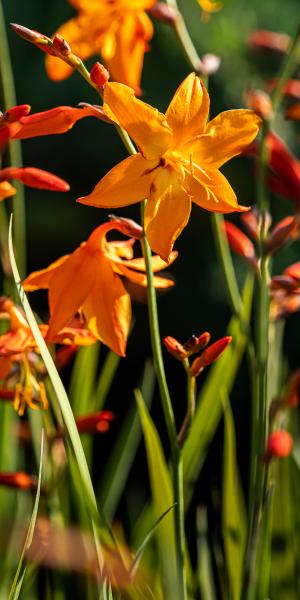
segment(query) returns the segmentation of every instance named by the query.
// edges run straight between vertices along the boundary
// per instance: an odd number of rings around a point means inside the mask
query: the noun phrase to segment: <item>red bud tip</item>
[[[53,45],[57,53],[64,57],[68,56],[70,55],[72,51],[70,46],[66,40],[59,34],[57,32],[52,39]]]
[[[24,116],[25,116],[30,112],[31,108],[29,105],[25,104],[17,106],[16,106],[9,109],[2,114],[0,116],[0,128],[4,127],[4,126],[15,122],[19,120]]]
[[[108,431],[111,422],[114,418],[114,414],[109,411],[101,411],[96,413],[84,416],[78,417],[76,421],[77,428],[80,433],[95,433],[99,432],[102,433]]]
[[[13,488],[17,488],[25,490],[30,490],[36,488],[37,484],[36,478],[31,476],[26,473],[22,472],[17,472],[13,473],[0,473],[0,485],[2,485]]]
[[[233,337],[227,336],[222,338],[208,347],[208,348],[204,350],[201,356],[203,364],[203,366],[207,366],[219,358],[219,357],[231,342]]]
[[[99,88],[104,88],[110,77],[109,71],[100,63],[96,62],[92,68],[90,74],[90,78],[93,83]]]
[[[47,45],[49,41],[52,41],[48,37],[38,32],[37,31],[17,24],[11,23],[10,26],[13,31],[22,38],[32,43],[37,44],[43,44]]]
[[[67,182],[51,173],[32,167],[21,168],[7,167],[7,168],[0,170],[0,181],[17,179],[26,185],[30,187],[52,191],[58,191],[65,192],[71,188]]]
[[[158,21],[171,25],[173,25],[177,22],[179,15],[178,11],[173,8],[162,2],[157,2],[154,6],[149,9],[148,12],[152,17]]]
[[[261,50],[269,50],[282,53],[286,53],[288,50],[290,42],[290,38],[287,34],[277,33],[267,30],[262,29],[253,31],[248,40],[248,43],[251,48]]]
[[[254,246],[250,239],[237,227],[230,222],[226,221],[224,223],[224,231],[227,236],[229,245],[233,251],[240,255],[244,258],[254,266],[256,266],[257,262]]]
[[[183,345],[174,338],[170,336],[168,336],[164,338],[163,342],[168,352],[174,357],[178,360],[182,361],[183,360],[188,357],[188,353],[186,350]]]
[[[287,404],[292,407],[294,408],[300,405],[300,369],[298,369],[292,373],[289,383],[288,387],[288,391],[286,399]]]
[[[187,351],[189,355],[200,352],[202,349],[206,347],[210,340],[211,336],[209,332],[205,332],[198,336],[198,337],[194,335],[184,344],[184,349]]]
[[[271,99],[269,95],[265,92],[261,90],[249,90],[246,95],[246,102],[248,107],[256,112],[262,119],[267,120],[272,119],[273,112],[273,108]]]
[[[284,458],[288,457],[291,453],[293,445],[293,439],[291,435],[287,431],[283,430],[279,430],[272,433],[269,437],[267,444],[267,449],[266,453],[268,458]]]
[[[295,103],[287,109],[285,116],[287,119],[296,120],[296,121],[300,120],[300,103]]]
[[[297,218],[292,216],[288,216],[280,221],[274,228],[268,240],[265,245],[265,249],[266,253],[271,254],[277,251],[285,244],[300,237],[300,229],[299,224]]]
[[[113,215],[108,215],[108,217],[116,229],[122,232],[123,234],[136,239],[142,239],[143,235],[143,231],[142,227],[133,220]]]

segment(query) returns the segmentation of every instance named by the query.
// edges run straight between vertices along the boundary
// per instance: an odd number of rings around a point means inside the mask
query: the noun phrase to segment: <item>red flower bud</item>
[[[231,342],[232,338],[229,336],[225,336],[227,337],[222,338],[205,349],[200,356],[195,359],[191,365],[190,372],[192,376],[196,377],[200,374],[204,367],[208,366],[212,363],[219,358],[219,357]]]
[[[181,361],[188,357],[188,353],[186,350],[183,345],[174,338],[170,336],[168,336],[164,338],[163,342],[167,350],[172,356]]]
[[[287,34],[277,33],[263,29],[259,29],[252,32],[248,40],[248,43],[251,48],[261,50],[269,50],[281,53],[286,53],[288,50],[290,42],[290,38]]]
[[[90,74],[90,78],[93,83],[99,88],[104,88],[110,77],[109,71],[100,63],[96,62],[91,70]]]
[[[10,26],[13,31],[22,38],[32,43],[44,52],[55,56],[56,54],[55,50],[52,47],[53,44],[51,39],[43,34],[40,33],[35,30],[27,28],[23,26],[17,24],[11,23]]]
[[[293,445],[293,439],[291,435],[287,431],[283,430],[279,430],[270,434],[267,444],[267,449],[266,453],[268,458],[284,458],[288,457],[291,453]]]
[[[2,485],[13,488],[17,488],[25,490],[32,490],[36,489],[37,485],[37,481],[36,477],[31,476],[24,472],[20,472],[8,473],[2,472],[0,475],[0,485]]]
[[[268,240],[265,245],[265,249],[266,253],[271,254],[277,251],[285,244],[292,240],[297,240],[300,236],[300,228],[297,217],[289,216],[280,221],[274,228]]]
[[[224,229],[228,239],[229,244],[232,250],[247,260],[250,264],[256,268],[257,262],[254,246],[250,239],[237,227],[230,222],[226,221],[224,223]]]
[[[288,108],[285,115],[287,119],[289,119],[296,120],[296,121],[300,120],[300,103],[295,103],[297,104],[294,104]]]
[[[69,184],[65,181],[49,172],[32,167],[21,168],[7,167],[7,168],[0,170],[0,182],[9,179],[16,179],[22,181],[24,184],[34,188],[65,192],[69,190],[70,188]]]
[[[285,95],[295,99],[300,99],[300,81],[296,79],[290,79],[285,85],[283,89],[283,92]],[[267,84],[268,90],[271,91],[276,87],[278,80],[276,79],[271,79]]]
[[[110,426],[110,422],[114,419],[113,413],[109,411],[101,411],[96,413],[84,416],[81,416],[76,419],[77,430],[81,433],[102,433],[107,432]]]
[[[55,49],[60,55],[64,57],[69,56],[72,52],[70,45],[68,43],[60,34],[56,33],[52,39],[53,45]]]
[[[292,374],[289,381],[287,397],[286,396],[286,401],[288,405],[294,408],[300,405],[300,369],[296,369]]]
[[[167,24],[174,25],[178,19],[179,15],[178,11],[173,8],[162,2],[158,2],[147,11],[156,20]]]
[[[4,127],[6,125],[13,123],[17,121],[24,116],[25,116],[30,112],[31,108],[29,105],[25,104],[21,105],[19,105],[11,108],[7,110],[2,114],[0,116],[0,128]]]
[[[285,275],[292,278],[298,282],[296,283],[300,283],[300,261],[291,265],[284,270],[284,275]]]
[[[211,336],[209,332],[205,332],[198,336],[198,337],[194,335],[184,344],[184,348],[188,353],[189,355],[194,354],[199,352],[204,348],[206,347],[210,340]]]

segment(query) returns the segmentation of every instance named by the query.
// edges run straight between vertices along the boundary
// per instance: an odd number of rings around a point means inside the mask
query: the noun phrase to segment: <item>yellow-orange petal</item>
[[[104,97],[104,109],[107,115],[115,122],[123,127],[134,140],[142,154],[149,160],[157,159],[168,149],[170,142],[172,133],[167,123],[165,116],[156,109],[136,98],[132,89],[125,85],[117,83],[108,83],[105,88]]]
[[[151,257],[151,266],[153,272],[157,272],[166,268],[175,261],[178,255],[178,251],[174,251],[170,254],[168,262],[166,262],[159,257],[161,256],[155,255]],[[136,259],[117,261],[126,267],[139,271],[145,272],[146,271],[144,258],[136,258]]]
[[[148,196],[154,178],[156,173],[157,161],[148,161],[143,158],[141,154],[136,154],[124,160],[111,169],[100,181],[95,187],[91,194],[77,199],[77,202],[103,208],[115,208],[132,204],[143,200]]]
[[[187,173],[184,184],[193,201],[199,206],[209,211],[222,213],[239,212],[243,212],[249,210],[249,208],[241,206],[238,204],[236,195],[234,191],[225,176],[218,170],[209,171],[205,174],[209,176],[209,186],[206,182],[203,182],[202,172],[194,165],[194,171],[192,176],[191,173]]]
[[[13,362],[13,359],[9,356],[5,356],[7,357],[0,357],[0,379],[6,379],[6,378],[9,374],[11,370]]]
[[[192,154],[192,160],[203,167],[218,168],[235,156],[241,153],[254,139],[258,133],[260,126],[262,122],[260,118],[254,111],[243,109],[222,112],[209,123],[205,131],[204,135],[196,138],[186,147],[186,152]]]
[[[0,183],[0,201],[1,201],[16,194],[16,189],[7,181],[3,181],[1,182]]]
[[[173,129],[173,135],[171,147],[175,148],[190,140],[204,131],[209,113],[209,96],[204,84],[195,73],[191,73],[181,84],[177,90],[167,110],[166,115],[168,125]]]
[[[164,260],[168,262],[175,241],[187,223],[190,215],[191,207],[191,201],[188,195],[181,185],[176,173],[166,168],[160,168],[153,184],[149,200],[147,202],[145,212],[145,229],[148,240],[152,250],[158,254]]]
[[[122,275],[123,275],[130,281],[134,283],[143,287],[147,287],[147,274],[139,272],[126,267],[122,264],[123,265],[118,265],[118,268]],[[156,289],[166,289],[174,286],[174,281],[169,278],[161,276],[153,276],[153,283]],[[165,262],[165,267],[169,266]]]
[[[121,356],[125,356],[127,338],[128,336],[131,318],[131,305],[130,298],[120,278],[114,271],[110,262],[106,257],[102,255],[97,262],[97,267],[94,272],[94,280],[93,285],[89,293],[82,306],[82,310],[87,323],[88,327],[95,336],[106,344],[108,347]]]
[[[23,288],[27,291],[34,291],[40,289],[47,289],[49,286],[50,280],[54,272],[65,262],[69,255],[65,255],[52,263],[46,268],[41,270],[36,271],[30,274],[22,283]]]
[[[12,136],[15,139],[25,139],[39,136],[66,133],[76,122],[86,117],[91,116],[97,117],[99,113],[96,108],[91,105],[80,108],[65,106],[61,106],[45,111],[37,113],[21,118],[20,122],[16,131]]]
[[[59,268],[55,270],[49,282],[49,301],[50,313],[49,330],[48,334],[50,338],[54,337],[63,327],[67,326],[78,311],[87,297],[93,285],[95,273],[97,266],[98,256],[87,251],[86,246],[82,246],[75,250]]]

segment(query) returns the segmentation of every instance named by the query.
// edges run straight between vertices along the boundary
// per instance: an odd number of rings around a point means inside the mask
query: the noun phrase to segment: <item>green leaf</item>
[[[222,394],[229,394],[234,382],[246,346],[247,338],[237,318],[233,317],[229,323],[228,334],[232,336],[232,341],[224,353],[211,368],[199,395],[197,399],[197,407],[189,435],[182,452],[183,464],[183,474],[185,497],[185,505],[187,509],[193,493],[194,486],[200,472],[210,443],[213,437],[221,417],[223,409]],[[250,318],[253,292],[253,277],[249,277],[245,282],[243,297],[243,323],[248,323]]]
[[[223,466],[223,483],[222,506],[222,527],[226,566],[229,584],[229,597],[233,600],[240,600],[243,580],[243,568],[247,534],[247,520],[245,504],[238,469],[236,453],[236,445],[235,428],[231,408],[227,397],[224,401],[224,443]]]
[[[95,393],[95,386],[97,369],[99,356],[100,345],[98,342],[90,346],[80,348],[77,353],[72,371],[69,394],[73,410],[76,417],[96,410]]]
[[[119,365],[121,358],[120,356],[111,351],[109,351],[107,355],[99,377],[95,394],[96,401],[98,410],[101,410],[105,404],[106,399],[108,394],[117,369]]]
[[[144,434],[152,498],[153,519],[157,521],[174,503],[173,489],[168,468],[158,433],[146,407],[142,396],[140,390],[136,390],[135,395]],[[156,538],[158,546],[159,556],[159,561],[161,572],[161,579],[164,590],[164,598],[177,599],[176,582],[176,565],[174,516],[170,513],[161,521],[156,530]]]
[[[42,430],[41,446],[40,451],[40,459],[38,481],[35,499],[32,513],[28,529],[23,548],[21,554],[16,573],[9,595],[9,600],[16,600],[19,596],[21,589],[25,576],[26,570],[25,557],[26,553],[30,547],[32,542],[35,527],[37,518],[40,496],[42,476],[43,465],[44,443],[44,431]]]

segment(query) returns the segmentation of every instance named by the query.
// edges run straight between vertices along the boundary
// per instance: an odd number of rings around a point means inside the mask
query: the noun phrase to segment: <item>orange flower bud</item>
[[[60,34],[56,33],[52,39],[53,45],[57,53],[58,53],[62,56],[65,57],[70,55],[72,51],[70,46],[68,43]]]
[[[190,372],[192,376],[197,377],[202,371],[204,367],[208,366],[212,363],[219,358],[219,357],[231,342],[232,338],[231,336],[227,336],[222,338],[205,349],[200,356],[195,359],[191,365]]]
[[[246,95],[246,102],[248,107],[256,112],[262,119],[267,120],[272,119],[273,111],[272,102],[270,96],[265,92],[261,90],[249,90]]]
[[[174,25],[178,19],[179,15],[178,11],[162,2],[158,2],[147,11],[156,20],[167,24]]]
[[[283,92],[285,95],[295,99],[300,99],[300,81],[296,79],[290,79],[285,85],[283,89]],[[267,83],[268,90],[271,91],[276,87],[278,81],[276,78],[271,80]]]
[[[170,336],[168,336],[164,338],[163,342],[167,350],[172,356],[181,361],[187,358],[188,354],[183,345],[174,338]]]
[[[30,105],[24,104],[20,105],[10,108],[0,115],[0,128],[1,128],[6,125],[13,123],[17,121],[24,116],[25,116],[29,113],[31,109]]]
[[[292,374],[289,381],[287,397],[286,396],[286,401],[288,405],[294,408],[300,405],[300,369],[296,369]]]
[[[269,50],[281,53],[286,53],[289,47],[290,42],[290,38],[287,34],[277,33],[263,29],[259,29],[252,32],[248,40],[248,43],[251,48],[261,50]]]
[[[267,444],[267,449],[266,453],[268,458],[284,458],[288,457],[291,453],[293,445],[293,439],[291,435],[287,431],[283,430],[279,430],[270,434]]]
[[[0,485],[2,485],[13,488],[17,488],[25,490],[34,490],[37,486],[37,482],[36,477],[31,476],[24,472],[16,472],[12,473],[0,472]]]
[[[110,424],[114,418],[114,414],[110,411],[101,411],[96,413],[84,416],[81,416],[76,419],[77,430],[81,433],[103,433],[109,430]]]
[[[259,227],[257,210],[255,208],[251,210],[251,211],[243,213],[240,218],[243,224],[248,231],[248,232],[254,240],[258,240],[259,238]]]
[[[143,235],[143,231],[142,227],[133,220],[113,215],[108,215],[110,220],[113,224],[114,228],[122,232],[123,234],[136,239],[142,239]]]
[[[257,261],[254,246],[250,239],[237,227],[233,223],[226,221],[224,223],[224,230],[227,236],[229,244],[232,250],[247,260],[253,267],[257,268]]]
[[[109,71],[99,62],[96,62],[91,70],[90,74],[90,78],[93,83],[99,88],[104,88],[110,77]]]
[[[204,348],[206,347],[210,340],[211,336],[209,332],[205,332],[198,336],[198,337],[194,335],[190,337],[188,341],[184,344],[184,348],[189,354],[190,355],[199,352]]]
[[[27,28],[23,26],[17,24],[11,23],[10,26],[13,31],[22,38],[31,43],[35,45],[44,52],[55,56],[56,54],[52,46],[53,45],[52,40],[43,34],[40,33],[35,30]]]
[[[300,229],[299,224],[297,218],[292,216],[288,216],[280,221],[274,228],[268,240],[265,245],[265,249],[266,253],[271,254],[277,251],[285,244],[292,240],[297,239],[300,235]]]
[[[0,182],[9,179],[16,179],[22,181],[24,184],[37,189],[44,189],[52,191],[57,191],[66,192],[71,188],[68,183],[62,179],[46,171],[32,167],[20,168],[8,167],[0,170]]]

